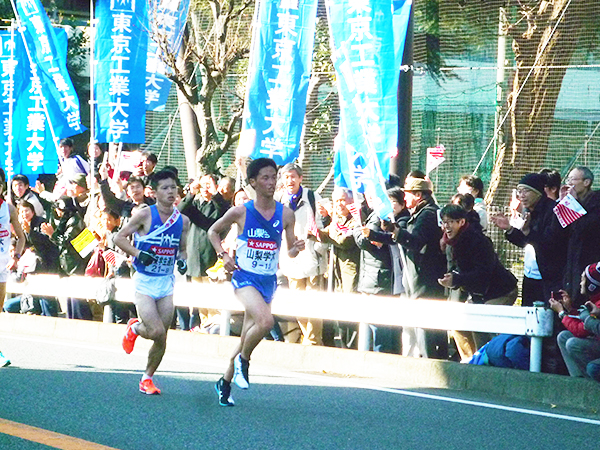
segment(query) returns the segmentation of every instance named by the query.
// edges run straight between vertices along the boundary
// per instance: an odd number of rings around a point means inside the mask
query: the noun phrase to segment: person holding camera
[[[600,320],[597,320],[600,316],[600,262],[586,266],[581,276],[580,293],[588,299],[576,312],[572,306],[572,299],[564,289],[554,293],[549,301],[551,309],[558,313],[559,318],[566,329],[558,334],[557,341],[560,350],[570,375],[574,377],[588,377],[600,382]]]

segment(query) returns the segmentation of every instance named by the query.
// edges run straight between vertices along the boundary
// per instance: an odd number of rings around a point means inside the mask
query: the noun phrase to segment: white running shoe
[[[241,354],[238,354],[234,360],[234,369],[233,382],[241,389],[249,389],[249,375],[248,377],[249,362],[241,357]]]

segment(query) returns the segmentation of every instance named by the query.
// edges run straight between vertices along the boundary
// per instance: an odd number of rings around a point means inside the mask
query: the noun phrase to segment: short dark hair
[[[398,186],[394,186],[389,188],[386,192],[388,197],[392,197],[393,198],[400,204],[404,205],[406,204],[405,199],[405,195],[403,189]]]
[[[273,159],[267,158],[258,158],[252,161],[251,161],[246,170],[247,178],[248,180],[252,179],[256,179],[261,169],[267,167],[271,167],[277,171],[277,165]]]
[[[18,174],[12,177],[11,184],[14,180],[15,181],[21,182],[28,186],[31,185],[27,176],[20,174]]]
[[[407,176],[407,178],[411,178],[426,179],[426,174],[422,171],[417,169],[410,172]]]
[[[472,175],[466,175],[466,176],[461,177],[460,182],[464,181],[466,185],[474,189],[478,190],[478,194],[477,197],[479,198],[483,198],[483,194],[484,186],[483,181],[479,177]]]
[[[134,183],[139,183],[143,186],[141,187],[145,187],[145,184],[143,178],[136,176],[130,176],[127,181],[126,186],[126,187]]]
[[[170,170],[166,169],[162,169],[151,177],[150,184],[153,190],[156,190],[160,181],[167,179],[173,179],[177,185],[178,181],[177,175],[176,175]]]
[[[143,151],[142,154],[146,159],[147,160],[155,164],[157,164],[158,160],[157,155],[149,151]]]
[[[556,170],[547,168],[543,168],[539,173],[544,176],[544,181],[545,187],[551,188],[555,188],[559,189],[562,181],[560,173]]]
[[[59,145],[59,146],[63,146],[74,147],[74,143],[72,139],[68,138],[64,138],[60,140]]]
[[[457,204],[462,207],[465,211],[469,211],[473,210],[475,204],[475,200],[472,194],[461,194],[459,193],[452,196],[452,203]]]
[[[447,217],[453,220],[467,219],[467,212],[462,206],[454,204],[447,204],[441,209],[440,213],[440,217]]]
[[[397,175],[395,174],[390,174],[388,179],[386,183],[385,182],[386,188],[388,190],[394,187],[402,187],[403,185],[402,179]]]
[[[22,207],[29,208],[34,214],[34,215],[36,214],[34,206],[29,202],[25,200],[21,200],[20,202],[19,200],[17,207]]]
[[[101,213],[109,215],[115,219],[118,220],[120,219],[120,214],[116,212],[111,209],[105,208]]]

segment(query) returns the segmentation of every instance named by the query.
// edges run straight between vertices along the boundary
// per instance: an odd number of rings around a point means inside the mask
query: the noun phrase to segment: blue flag
[[[302,130],[306,108],[306,101],[312,58],[316,20],[317,0],[266,0],[260,2],[257,25],[255,25],[250,59],[248,87],[244,109],[243,123],[237,155],[254,158],[266,157],[273,158],[280,166],[298,158]]]
[[[336,142],[335,176],[336,184],[352,188],[354,192],[364,193],[368,203],[381,219],[393,218],[391,203],[385,192],[385,182],[388,178],[390,157],[397,153],[397,104],[398,70],[404,45],[398,44],[397,39],[405,40],[406,27],[402,36],[394,36],[394,20],[391,0],[366,0],[360,2],[344,0],[327,3],[333,47],[332,57],[337,76],[337,82],[340,99],[340,132]],[[399,4],[398,11],[406,11]]]
[[[96,141],[101,142],[145,143],[145,81],[148,40],[147,27],[146,0],[98,0],[96,6],[97,24],[95,53],[97,60],[95,73],[96,123]]]
[[[57,103],[49,100],[47,77],[40,77],[38,67],[28,64],[28,58],[22,35],[18,33],[12,45],[10,33],[1,33],[0,38],[5,49],[14,44],[14,62],[12,62],[8,51],[0,53],[0,62],[2,66],[2,81],[11,79],[10,67],[12,69],[13,93],[5,89],[9,84],[4,85],[1,111],[3,119],[3,132],[0,137],[3,145],[2,165],[8,172],[29,175],[48,173],[56,173],[58,166],[57,144],[54,138],[62,137],[52,133],[53,119],[62,115],[57,109]],[[51,29],[52,39],[55,45],[57,59],[66,60],[68,38],[65,30],[61,28]],[[14,101],[12,119],[12,170],[7,165],[7,154],[9,134],[8,105],[11,94]],[[62,126],[61,130],[70,130],[68,126]],[[47,102],[45,109],[43,103]]]
[[[180,49],[191,0],[173,0],[166,2],[159,0],[153,0],[150,15],[150,22],[152,26],[152,36],[161,36],[166,51],[171,55],[177,55]],[[160,49],[156,42],[150,39],[148,46],[147,69],[145,91],[146,110],[163,111],[173,82],[165,76],[173,71],[162,61],[161,56],[164,51]]]
[[[81,126],[79,101],[67,70],[66,61],[66,51],[62,53],[58,51],[59,44],[49,19],[39,0],[25,0],[16,2],[17,12],[24,28],[22,33],[27,47],[35,65],[34,69],[43,87],[42,95],[47,102],[48,115],[56,138],[68,137],[85,131],[85,127]]]

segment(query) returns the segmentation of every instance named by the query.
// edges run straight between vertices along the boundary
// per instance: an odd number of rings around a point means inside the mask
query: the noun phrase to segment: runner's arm
[[[116,235],[114,239],[115,245],[125,252],[127,254],[131,256],[138,257],[140,252],[141,251],[133,246],[129,239],[134,233],[144,228],[145,224],[151,220],[151,212],[150,208],[142,208],[135,213],[130,220]]]
[[[294,258],[298,255],[300,251],[304,250],[305,246],[305,241],[297,239],[294,233],[295,220],[295,216],[293,211],[289,207],[284,207],[283,214],[284,230],[286,238],[288,249],[288,255],[290,258]]]
[[[178,259],[187,260],[187,237],[190,226],[190,222],[188,218],[182,215],[183,221],[183,228],[179,244],[179,255]]]
[[[223,248],[221,242],[221,234],[230,228],[233,223],[237,223],[239,228],[242,217],[245,217],[245,207],[242,205],[229,209],[224,216],[219,219],[212,225],[208,231],[208,238],[216,253],[222,258],[224,267],[227,271],[232,272],[235,268],[235,262]],[[243,225],[241,225],[241,229],[243,229]]]

